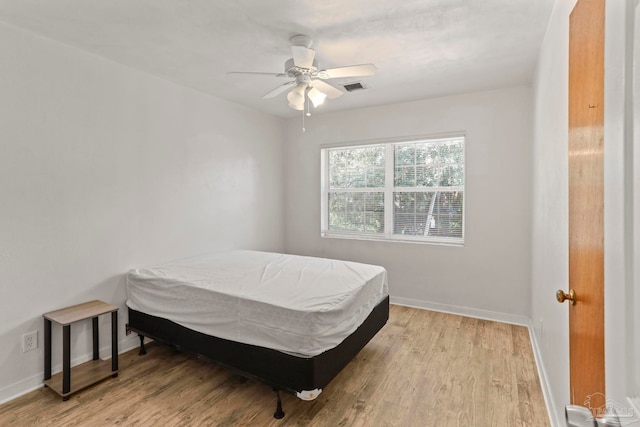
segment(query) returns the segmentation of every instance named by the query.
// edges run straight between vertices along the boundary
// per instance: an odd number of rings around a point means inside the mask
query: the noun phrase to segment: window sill
[[[321,238],[342,239],[385,242],[402,243],[423,244],[432,245],[440,245],[460,247],[464,247],[464,239],[448,238],[444,238],[429,240],[423,238],[410,236],[402,236],[396,235],[389,237],[382,235],[366,235],[362,234],[340,233],[322,231],[321,234]]]

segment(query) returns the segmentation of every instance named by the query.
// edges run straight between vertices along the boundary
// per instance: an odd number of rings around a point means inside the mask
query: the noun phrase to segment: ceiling
[[[312,37],[320,69],[373,62],[378,69],[375,76],[330,80],[335,86],[360,80],[367,90],[348,93],[319,107],[318,113],[409,101],[459,93],[530,83],[554,0],[209,0],[0,0],[0,20],[10,24],[197,90],[281,117],[291,117],[301,113],[288,108],[285,94],[269,99],[262,99],[263,95],[289,79],[271,76],[226,74],[231,71],[284,72],[284,61],[291,57],[289,38],[297,33]]]

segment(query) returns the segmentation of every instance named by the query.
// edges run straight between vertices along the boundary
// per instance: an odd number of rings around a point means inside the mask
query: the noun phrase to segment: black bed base
[[[169,320],[149,315],[129,308],[128,330],[136,332],[141,336],[141,345],[144,336],[176,346],[182,350],[197,354],[236,370],[241,374],[261,381],[272,386],[277,390],[293,392],[310,391],[324,388],[355,356],[387,322],[389,314],[389,300],[387,296],[370,314],[357,330],[336,347],[316,356],[308,358],[294,356],[275,350],[227,340],[201,333],[179,325]]]

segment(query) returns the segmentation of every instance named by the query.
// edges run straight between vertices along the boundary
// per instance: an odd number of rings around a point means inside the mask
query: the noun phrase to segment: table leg
[[[111,345],[112,349],[112,371],[118,371],[118,320],[117,311],[113,311],[111,315],[112,337],[112,341]]]
[[[44,369],[44,380],[48,380],[51,379],[52,350],[51,343],[51,336],[52,324],[51,320],[44,318],[44,358],[45,362]]]
[[[92,319],[93,333],[93,360],[98,360],[99,358],[99,334],[98,317],[93,317]]]
[[[70,393],[70,378],[71,374],[70,353],[70,325],[64,325],[63,328],[63,381],[62,394],[64,395]],[[67,400],[69,396],[62,398]]]

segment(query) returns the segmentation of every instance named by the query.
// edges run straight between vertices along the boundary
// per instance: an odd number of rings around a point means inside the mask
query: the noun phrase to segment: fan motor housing
[[[295,66],[293,58],[289,58],[285,63],[284,68],[285,73],[291,77],[296,77],[300,75],[314,75],[318,72],[317,62],[314,58],[313,64],[311,68],[303,68]]]

